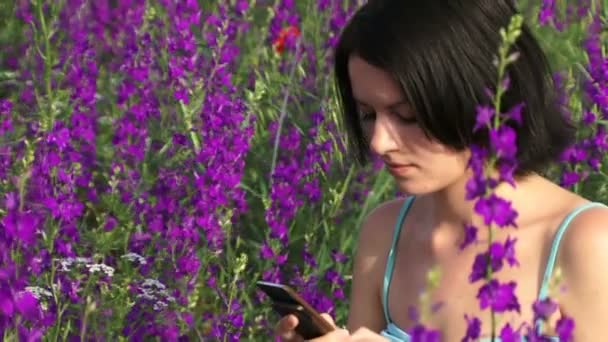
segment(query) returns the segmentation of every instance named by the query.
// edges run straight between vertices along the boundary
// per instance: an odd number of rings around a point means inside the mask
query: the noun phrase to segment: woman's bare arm
[[[608,319],[608,209],[599,208],[590,210],[579,215],[572,223],[565,235],[560,248],[560,263],[562,267],[566,291],[558,296],[564,314],[574,318],[575,323],[573,341],[593,341],[608,340],[608,332],[605,327]]]
[[[348,330],[353,332],[362,327],[378,332],[382,330],[386,324],[382,307],[381,294],[382,283],[388,250],[390,246],[395,216],[393,207],[400,205],[397,201],[392,201],[378,207],[371,212],[361,226],[354,263],[348,322]]]

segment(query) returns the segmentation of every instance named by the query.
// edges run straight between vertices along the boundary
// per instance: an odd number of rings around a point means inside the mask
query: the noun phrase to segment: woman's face
[[[399,84],[386,72],[369,64],[358,56],[350,56],[348,68],[353,95],[357,104],[363,131],[368,140],[372,151],[380,156],[386,164],[388,171],[394,176],[401,191],[405,193],[414,195],[435,192],[463,179],[465,175],[469,155],[468,151],[456,151],[426,137],[416,120],[416,114],[410,108],[406,102]]]

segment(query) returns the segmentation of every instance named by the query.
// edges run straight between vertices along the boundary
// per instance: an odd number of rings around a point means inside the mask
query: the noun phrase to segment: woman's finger
[[[321,313],[320,315],[329,323],[330,323],[331,326],[336,327],[335,323],[332,317],[327,313]]]
[[[291,315],[284,316],[277,324],[275,331],[276,336],[280,337],[281,341],[290,342],[302,341],[301,337],[294,331],[299,322],[295,315],[289,314]]]
[[[380,342],[384,341],[388,342],[388,340],[384,337],[364,327],[361,327],[351,335],[349,342]]]
[[[333,331],[320,337],[310,340],[307,341],[309,342],[341,342],[348,341],[348,340],[350,336],[348,331],[344,329],[337,329]]]

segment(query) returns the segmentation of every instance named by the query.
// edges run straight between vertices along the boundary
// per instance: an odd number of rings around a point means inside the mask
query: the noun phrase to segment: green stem
[[[47,101],[47,115],[46,120],[43,121],[43,130],[51,130],[54,124],[53,97],[51,77],[52,60],[51,55],[50,37],[47,24],[44,16],[43,9],[44,0],[37,0],[37,11],[44,47],[44,52],[41,56],[44,62],[44,78]]]
[[[85,307],[84,312],[80,335],[80,339],[81,341],[85,341],[86,332],[86,328],[88,317],[89,310],[88,309],[88,303]]]
[[[280,139],[281,132],[284,121],[286,117],[288,100],[290,95],[289,86],[284,95],[282,104],[280,109],[279,120],[276,131],[272,157],[270,173],[269,178],[269,184],[272,185],[273,183],[273,175],[278,155],[278,151]],[[297,57],[300,52],[300,47],[301,45],[300,40],[297,43],[294,61],[288,78],[288,82],[292,83],[291,82],[295,74],[299,61]]]
[[[503,80],[507,63],[507,59],[508,47],[501,47],[499,50],[498,75],[496,94],[494,100],[494,107],[495,113],[494,117],[493,128],[496,129],[501,125],[501,102],[502,96],[506,90],[503,87]],[[493,227],[490,223],[488,227],[488,249],[487,276],[486,278],[488,282],[492,280],[493,274],[490,252],[494,237]],[[494,341],[496,337],[497,320],[496,313],[493,308],[490,309],[491,331],[491,341]],[[492,156],[490,163],[491,170],[493,170],[497,163],[497,158]],[[491,173],[488,177],[492,177]]]

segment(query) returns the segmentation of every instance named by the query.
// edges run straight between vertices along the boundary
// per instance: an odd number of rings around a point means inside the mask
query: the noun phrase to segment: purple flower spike
[[[488,283],[484,284],[480,289],[477,296],[480,302],[480,308],[485,309],[489,307],[494,311],[499,313],[509,311],[515,311],[520,312],[520,305],[515,294],[516,283],[512,281],[505,284],[500,284],[495,278]]]

